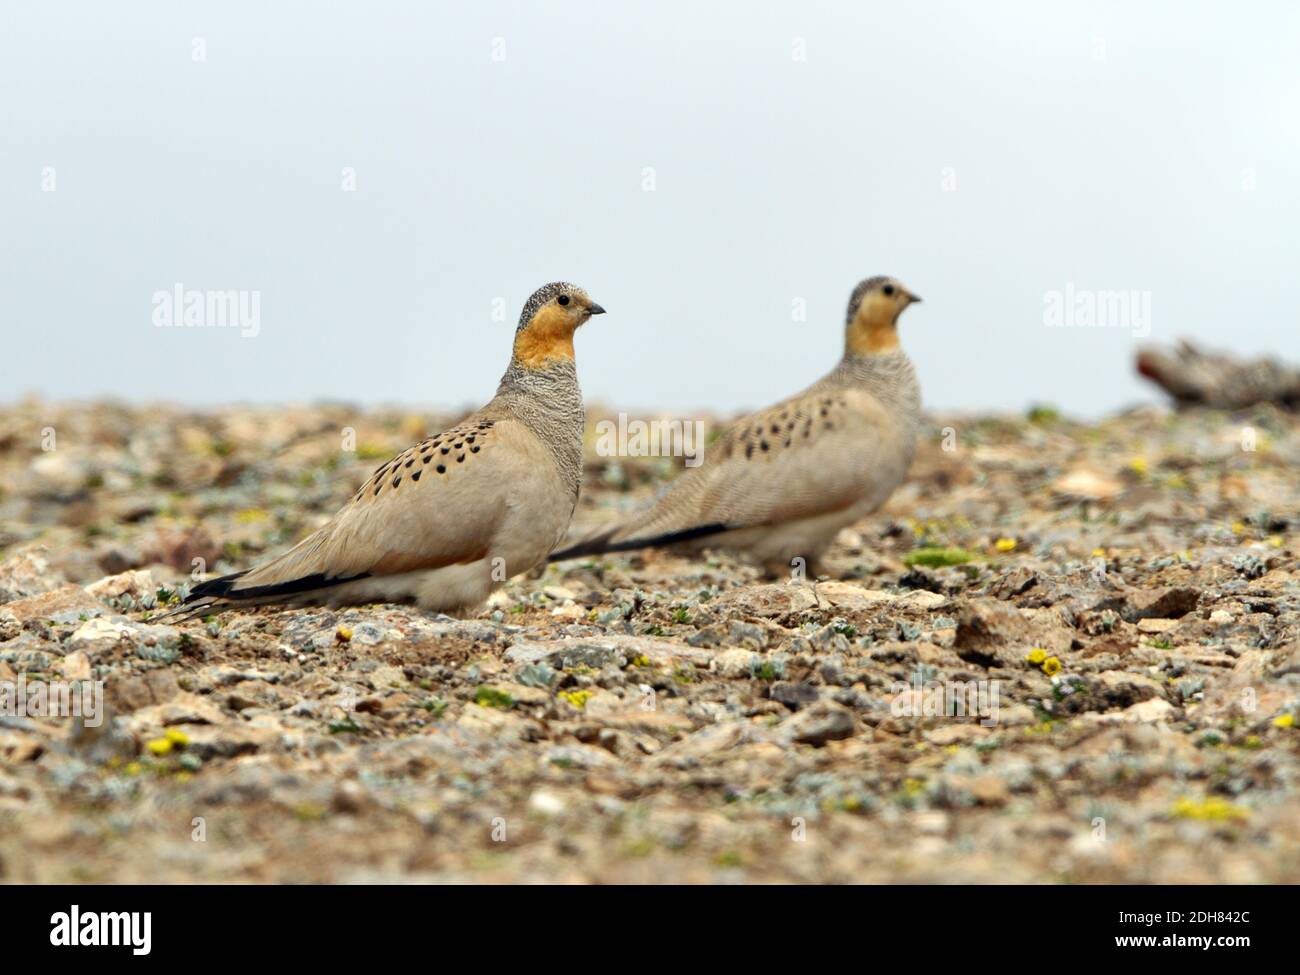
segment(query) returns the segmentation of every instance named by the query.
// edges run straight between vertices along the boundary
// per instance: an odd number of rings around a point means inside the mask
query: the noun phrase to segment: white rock
[[[95,598],[112,598],[129,595],[136,599],[148,594],[155,594],[157,587],[149,570],[130,570],[119,574],[105,577],[84,587]]]
[[[62,677],[66,680],[74,681],[79,680],[88,680],[91,676],[91,668],[89,656],[84,651],[78,651],[67,654],[64,658],[60,669]]]
[[[1132,705],[1121,712],[1131,720],[1141,722],[1159,722],[1171,719],[1175,711],[1174,707],[1167,701],[1162,698],[1152,698]]]
[[[560,797],[546,790],[537,790],[530,797],[528,803],[530,809],[547,816],[555,816],[563,812],[565,808],[565,803]]]
[[[96,617],[85,622],[73,633],[68,642],[69,651],[80,651],[90,654],[110,648],[121,640],[130,640],[134,632],[133,627],[128,623],[101,617]]]

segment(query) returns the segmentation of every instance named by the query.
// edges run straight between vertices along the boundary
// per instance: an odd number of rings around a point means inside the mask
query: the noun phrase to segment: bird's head
[[[531,295],[522,309],[514,343],[514,357],[524,367],[538,369],[555,359],[573,359],[573,333],[592,316],[605,313],[605,309],[593,301],[583,289],[565,282],[553,282],[540,288]]]
[[[899,345],[896,326],[899,315],[910,305],[922,300],[893,278],[886,276],[875,276],[864,280],[857,285],[851,294],[846,317],[846,352],[855,355],[873,355],[895,350]]]

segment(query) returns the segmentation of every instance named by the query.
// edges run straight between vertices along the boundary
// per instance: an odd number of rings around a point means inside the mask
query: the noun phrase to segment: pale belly
[[[412,602],[426,610],[451,613],[466,613],[480,606],[492,592],[511,578],[526,572],[542,562],[564,535],[572,515],[573,503],[568,492],[532,487],[522,486],[509,501],[494,536],[485,546],[485,554],[480,558],[462,563],[359,580],[329,591],[326,598],[335,605],[351,605],[378,602]]]

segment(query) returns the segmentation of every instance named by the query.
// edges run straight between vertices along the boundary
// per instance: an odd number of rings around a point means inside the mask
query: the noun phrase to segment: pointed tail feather
[[[219,612],[241,604],[250,606],[290,601],[294,598],[369,577],[370,573],[361,573],[349,576],[329,577],[322,573],[316,573],[295,579],[269,584],[237,587],[238,581],[248,574],[246,570],[202,582],[194,587],[179,606],[165,614],[163,618],[177,617],[179,623],[202,616],[208,610]]]
[[[733,530],[737,526],[715,523],[648,537],[612,541],[618,530],[618,526],[611,528],[566,548],[552,553],[547,557],[550,563],[583,556],[630,551],[654,547],[664,547],[695,540]]]

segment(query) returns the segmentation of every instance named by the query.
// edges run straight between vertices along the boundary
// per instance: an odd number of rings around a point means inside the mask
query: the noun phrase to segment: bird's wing
[[[705,448],[703,464],[683,474],[650,510],[620,527],[608,539],[623,546],[634,541],[660,539],[681,540],[693,533],[770,525],[845,510],[861,499],[875,480],[901,479],[910,458],[901,430],[881,401],[859,389],[813,389],[734,423],[718,440]]]
[[[531,432],[516,420],[475,415],[457,426],[411,447],[381,466],[330,521],[281,556],[241,574],[219,594],[227,598],[247,597],[255,590],[263,597],[317,588],[357,578],[387,575],[474,561],[484,557],[507,506],[507,491],[525,471],[541,463],[543,449]],[[203,595],[199,586],[192,594]]]

